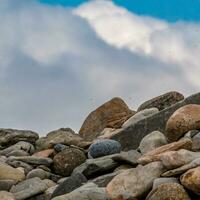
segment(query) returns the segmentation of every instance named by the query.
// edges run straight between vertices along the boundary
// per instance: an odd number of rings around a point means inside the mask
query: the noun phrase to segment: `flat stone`
[[[149,108],[155,107],[159,109],[160,110],[166,109],[167,108],[184,99],[184,96],[181,94],[175,91],[171,91],[156,97],[145,102],[141,105],[139,106],[138,111],[143,110]]]
[[[175,111],[172,116],[171,116],[167,122],[166,127],[166,136],[170,142],[176,141],[180,138],[186,133],[191,130],[198,129],[200,129],[200,105],[193,104],[189,104],[189,105],[184,106]]]
[[[17,200],[23,200],[39,194],[44,192],[48,187],[47,186],[40,178],[37,177],[35,178],[28,179],[19,183],[11,188],[10,192],[12,192]]]
[[[146,109],[138,112],[131,117],[126,121],[124,123],[122,126],[122,128],[126,128],[130,126],[132,126],[139,122],[140,121],[149,117],[159,112],[160,111],[156,108],[149,108],[151,109]]]
[[[150,192],[146,199],[147,200],[172,200],[170,199],[177,200],[190,200],[190,198],[186,191],[185,190],[183,186],[177,183],[166,183],[159,185],[159,186]]]
[[[140,152],[143,154],[144,154],[155,149],[159,147],[167,144],[168,143],[166,138],[164,134],[159,131],[153,131],[153,132],[145,136],[141,141],[139,147]]]
[[[24,173],[23,173],[19,170],[12,167],[6,164],[2,163],[0,163],[0,180],[6,180],[8,179],[16,181],[21,181],[25,179],[25,177]]]
[[[35,132],[27,130],[23,130],[9,129],[0,129],[0,145],[5,146],[14,144],[20,141],[20,142],[23,141],[33,143],[39,138],[39,135]]]
[[[109,128],[120,128],[125,121],[132,116],[135,112],[129,109],[125,102],[122,99],[118,98],[114,98],[99,107],[95,110],[91,112],[85,120],[79,132],[80,136],[89,141],[91,141],[98,137],[103,130],[108,127]]]
[[[87,181],[86,177],[82,174],[78,173],[79,174],[73,174],[68,178],[57,186],[55,190],[51,196],[51,198],[55,198],[54,197],[63,195],[69,193],[83,185],[83,183],[86,183]]]
[[[113,139],[120,142],[123,151],[127,151],[133,149],[137,149],[141,141],[144,137],[145,136],[150,133],[158,130],[164,133],[165,133],[165,131],[166,123],[172,114],[179,108],[185,105],[190,104],[200,104],[200,93],[197,93],[169,107],[161,111],[160,112],[140,121],[132,126],[129,127],[121,130],[121,131],[113,135],[110,139]]]
[[[162,174],[162,176],[167,177],[175,176],[183,173],[190,169],[200,166],[200,158],[198,158],[194,160],[193,161],[178,168],[170,170]]]
[[[14,180],[0,180],[0,191],[9,191],[12,186],[18,182]]]
[[[197,194],[200,194],[200,167],[196,167],[196,168],[191,169],[184,173],[180,178],[181,184],[186,188],[191,191],[192,191]]]
[[[162,177],[155,179],[153,183],[153,190],[156,189],[159,185],[167,183],[179,183],[178,179],[173,177],[168,177],[170,178],[166,177],[168,178]]]
[[[4,191],[0,191],[0,199],[3,200],[15,200],[15,198],[13,194],[9,192]]]
[[[113,178],[111,182],[107,185],[106,189],[109,197],[112,200],[119,200],[117,199],[127,200],[135,198],[143,198],[148,193],[151,188],[153,184],[154,179],[158,178],[164,171],[164,169],[161,163],[162,162],[153,162],[144,166],[139,166],[135,168],[127,170],[126,170]]]
[[[165,145],[157,148],[145,154],[138,159],[138,163],[142,164],[146,164],[151,162],[160,160],[160,156],[161,157],[163,153],[170,151],[175,151],[181,149],[186,149],[190,150],[192,146],[192,142],[191,139],[187,138],[184,138],[180,140],[179,141],[168,144]]]
[[[67,194],[56,197],[51,200],[108,200],[106,193],[105,188],[101,188],[97,187],[94,183],[88,183]]]

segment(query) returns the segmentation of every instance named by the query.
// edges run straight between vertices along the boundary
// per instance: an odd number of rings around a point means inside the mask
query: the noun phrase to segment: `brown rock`
[[[56,153],[54,149],[46,149],[48,150],[44,150],[39,152],[34,153],[33,156],[40,157],[48,158],[49,157],[53,157]]]
[[[190,198],[185,190],[183,186],[177,183],[165,183],[158,186],[158,187],[151,191],[146,199],[147,200],[190,200]]]
[[[101,106],[97,108],[97,109],[90,113],[84,122],[79,132],[80,135],[85,139],[90,141],[98,137],[101,132],[102,132],[104,128],[108,127],[109,128],[116,128],[116,129],[121,127],[123,123],[135,113],[134,111],[130,110],[123,100],[119,98],[114,98],[112,99]]]
[[[138,111],[139,111],[149,108],[155,107],[159,109],[160,110],[162,110],[184,99],[184,96],[181,94],[177,92],[173,91],[171,92],[169,92],[154,98],[145,102],[141,105],[139,106]]]
[[[170,141],[176,141],[186,133],[191,130],[200,129],[200,105],[193,104],[189,104],[189,105],[184,106],[179,109],[176,111],[174,113],[169,119],[166,125],[166,136],[169,140]]]
[[[175,151],[181,149],[186,149],[190,150],[192,146],[192,142],[191,139],[187,138],[184,138],[180,140],[179,141],[168,144],[157,148],[145,154],[138,159],[138,163],[142,164],[146,164],[155,161],[159,161],[163,153],[170,151]]]
[[[196,167],[198,168],[191,169],[189,170],[181,176],[180,180],[182,185],[187,188],[187,189],[192,191],[197,194],[200,194],[200,167]]]
[[[13,194],[9,192],[4,191],[0,191],[0,199],[3,200],[15,200],[15,198]]]

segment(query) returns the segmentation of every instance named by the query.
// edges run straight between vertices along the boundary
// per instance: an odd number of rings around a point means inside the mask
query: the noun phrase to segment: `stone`
[[[29,179],[28,179],[21,182],[11,188],[10,192],[12,192],[17,200],[24,200],[26,199],[34,196],[44,192],[44,191],[48,189],[47,185],[39,178],[37,177]]]
[[[5,155],[8,157],[13,156],[15,156],[20,157],[20,156],[24,157],[22,156],[29,156],[30,154],[22,150],[15,150]]]
[[[48,188],[50,188],[58,185],[53,181],[49,179],[44,179],[43,182],[44,183],[46,184]]]
[[[133,168],[133,166],[129,165],[125,164],[127,165],[123,164],[125,165],[121,165],[114,170],[115,171],[113,172],[122,171]]]
[[[159,110],[163,110],[171,106],[184,99],[184,96],[181,94],[175,91],[171,91],[156,97],[145,102],[139,106],[138,111],[139,111],[150,108],[155,107],[159,109]]]
[[[186,133],[191,130],[198,129],[200,129],[200,105],[193,104],[189,104],[189,105],[184,106],[175,111],[172,116],[171,116],[167,122],[166,127],[166,136],[170,142],[176,141],[180,138]]]
[[[159,185],[159,186],[150,192],[146,199],[147,200],[190,200],[190,198],[186,191],[185,190],[183,186],[177,183],[166,183]]]
[[[143,154],[144,154],[155,149],[159,147],[167,144],[168,143],[166,138],[164,134],[159,131],[153,131],[153,132],[145,136],[141,141],[139,147],[140,152]]]
[[[53,186],[49,188],[45,191],[45,193],[48,197],[48,200],[52,198],[51,197],[54,192],[58,186],[59,185],[54,185],[56,186]]]
[[[173,177],[168,177],[170,178],[166,177],[168,178],[162,177],[158,178],[156,178],[153,183],[153,190],[157,188],[159,185],[169,183],[179,183],[178,179]]]
[[[3,200],[15,200],[15,198],[13,194],[9,192],[4,191],[0,191],[0,199]]]
[[[133,115],[136,113],[128,108],[128,107],[122,99],[116,97],[105,103],[99,107],[95,110],[91,112],[85,120],[79,132],[80,136],[89,141],[91,141],[98,137],[105,127],[106,128],[116,128],[114,129],[120,128],[125,121]]]
[[[191,169],[184,173],[180,178],[181,184],[186,188],[191,191],[192,191],[197,194],[200,194],[200,167],[196,167],[196,168]]]
[[[50,166],[52,164],[53,160],[49,158],[38,157],[34,156],[29,156],[17,157],[11,156],[13,157],[9,157],[8,160],[11,161],[21,161],[29,164],[36,165],[43,165]]]
[[[122,152],[118,154],[113,155],[112,158],[115,161],[121,163],[128,164],[134,166],[138,164],[137,160],[141,157],[141,154],[136,150],[129,150],[131,151],[123,152]]]
[[[71,129],[69,128],[63,128],[56,130],[49,133],[48,133],[46,137],[43,137],[37,140],[36,143],[36,147],[39,151],[47,149],[50,149],[54,147],[54,145],[58,144],[62,144],[70,146],[70,145],[74,145],[79,147],[83,147],[83,148],[87,147],[91,144],[90,142],[86,142],[77,134]]]
[[[55,146],[54,144],[54,149],[56,152],[60,152],[66,149],[70,149],[68,148],[70,147],[62,144],[56,144]]]
[[[155,161],[159,161],[162,154],[169,151],[175,151],[181,149],[186,149],[190,150],[192,146],[192,142],[191,139],[187,138],[182,138],[184,139],[180,140],[179,141],[164,145],[153,150],[145,154],[138,159],[138,163],[142,164],[146,164]]]
[[[56,197],[51,200],[108,200],[107,195],[105,189],[106,188],[101,188],[97,187],[94,183],[88,183],[67,194]]]
[[[94,159],[90,159],[86,160],[87,161],[74,169],[73,173],[82,173],[86,178],[91,179],[89,178],[94,178],[100,175],[102,175],[106,173],[112,172],[115,168],[119,166],[119,163],[115,161],[112,159],[113,155],[109,155],[111,156],[106,156]]]
[[[192,150],[195,151],[200,151],[200,131],[199,133],[195,135],[192,139]]]
[[[41,179],[46,179],[50,177],[50,173],[45,171],[41,169],[34,169],[28,173],[26,177],[28,179],[36,177],[39,177]]]
[[[0,145],[5,146],[9,145],[9,146],[16,143],[20,141],[20,142],[23,141],[31,143],[35,143],[35,142],[39,137],[39,135],[35,132],[27,130],[23,130],[9,129],[0,129]]]
[[[23,173],[19,170],[12,167],[6,164],[2,163],[0,163],[0,180],[6,180],[8,179],[16,181],[21,181],[25,179],[25,177],[24,173]]]
[[[200,152],[194,152],[183,149],[182,149],[178,151],[170,151],[165,153],[160,156],[160,159],[165,167],[168,169],[172,169],[177,168],[186,164],[196,159],[196,158],[200,158]]]
[[[117,129],[111,128],[104,128],[102,132],[101,132],[97,138],[97,140],[100,139],[109,139],[116,134],[123,130],[122,128]],[[96,141],[96,139],[93,140]]]
[[[92,144],[89,148],[88,153],[92,158],[96,158],[108,155],[119,153],[121,152],[121,144],[118,142],[113,140],[107,139],[103,139],[105,140],[99,140]]]
[[[193,161],[178,168],[170,170],[162,174],[162,176],[167,177],[175,176],[183,173],[192,168],[194,168],[200,166],[200,158],[198,158],[194,160]]]
[[[63,195],[69,193],[78,188],[82,186],[84,182],[85,184],[87,181],[86,177],[82,174],[78,173],[77,174],[73,174],[68,178],[64,181],[58,185],[51,196],[51,198],[55,198],[54,197]]]
[[[141,141],[144,137],[145,136],[150,133],[158,130],[164,133],[165,133],[166,123],[172,114],[179,108],[185,105],[192,104],[200,104],[200,93],[198,93],[188,97],[181,101],[161,111],[160,112],[140,121],[137,123],[120,131],[109,138],[120,142],[123,151],[127,151],[133,149],[137,149]]]
[[[48,158],[49,157],[54,157],[54,156],[56,153],[54,149],[45,149],[47,150],[40,151],[33,154],[33,156],[38,157]]]
[[[156,108],[149,108],[151,109],[146,109],[138,112],[131,117],[126,121],[124,123],[122,126],[122,128],[126,128],[130,126],[132,126],[140,121],[149,117],[159,112],[160,111]]]
[[[6,180],[0,180],[0,191],[9,191],[12,186],[18,182],[14,180],[8,180],[10,179]]]
[[[59,153],[54,157],[53,162],[53,166],[55,173],[63,176],[67,176],[71,175],[71,174],[74,169],[75,168],[85,162],[86,158],[84,152],[78,149],[73,148],[69,148],[69,149],[64,150]]]
[[[144,198],[151,188],[153,184],[154,179],[158,178],[164,171],[164,169],[161,163],[162,162],[153,162],[144,166],[139,166],[135,168],[127,170],[126,170],[113,178],[111,182],[107,185],[106,189],[109,197],[112,200],[127,200],[135,198]]]
[[[17,142],[17,143],[6,148],[0,151],[0,154],[3,155],[10,156],[8,155],[14,152],[12,151],[21,151],[25,152],[29,154],[32,154],[35,150],[34,146],[31,144],[27,142],[21,141]]]

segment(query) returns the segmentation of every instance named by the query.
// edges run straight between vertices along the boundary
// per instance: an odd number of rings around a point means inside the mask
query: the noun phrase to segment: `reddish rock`
[[[33,156],[40,157],[48,158],[49,157],[53,157],[56,153],[54,149],[46,149],[48,150],[44,150],[39,152],[34,153]]]
[[[107,127],[109,128],[113,128],[117,129],[121,127],[123,123],[135,113],[134,111],[130,110],[126,104],[122,99],[118,98],[114,98],[112,99],[101,106],[97,108],[97,109],[90,113],[84,122],[79,132],[80,135],[85,139],[89,141],[90,141],[98,137],[101,132]]]

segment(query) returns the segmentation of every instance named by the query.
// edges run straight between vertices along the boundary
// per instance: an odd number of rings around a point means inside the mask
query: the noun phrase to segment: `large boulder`
[[[191,130],[195,130],[200,129],[200,105],[191,104],[182,107],[175,111],[172,116],[171,116],[167,122],[166,127],[166,135],[169,141],[175,141],[182,137],[184,134]]]
[[[88,116],[85,120],[79,132],[80,135],[85,139],[89,141],[91,141],[99,136],[99,135],[106,127],[111,128],[120,128],[125,121],[132,116],[135,112],[129,109],[128,107],[122,99],[118,98],[114,98],[112,99],[101,106],[99,107],[88,115]]]
[[[72,145],[80,147],[86,147],[90,145],[91,143],[86,142],[77,134],[71,129],[69,128],[63,128],[56,130],[49,133],[48,133],[46,137],[43,137],[37,140],[36,144],[36,148],[39,150],[51,149],[52,148],[57,144],[61,144],[68,145],[68,146]]]
[[[150,133],[158,130],[164,133],[165,133],[166,123],[172,114],[179,108],[189,104],[200,104],[200,93],[197,93],[169,107],[147,118],[140,121],[133,125],[121,130],[115,134],[110,137],[110,139],[112,139],[116,140],[120,142],[122,146],[122,150],[125,150],[136,149],[139,145],[143,137]]]
[[[139,111],[149,108],[155,107],[159,109],[160,110],[166,109],[167,108],[180,101],[184,99],[184,96],[181,94],[175,91],[170,92],[166,93],[154,98],[149,100],[145,102],[141,105],[139,106],[138,111]]]

